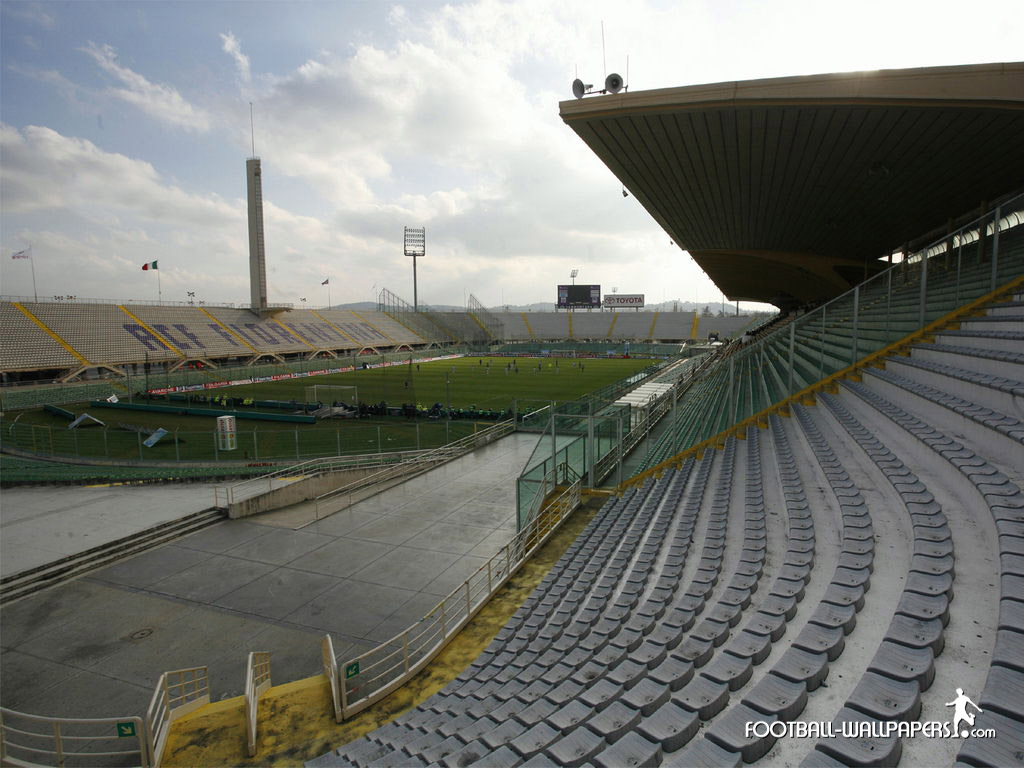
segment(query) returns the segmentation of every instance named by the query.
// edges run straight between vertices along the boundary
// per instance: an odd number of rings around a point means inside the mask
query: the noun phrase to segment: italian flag
[[[158,270],[158,261],[154,261],[147,263],[143,264],[141,268],[143,271],[152,270]]]

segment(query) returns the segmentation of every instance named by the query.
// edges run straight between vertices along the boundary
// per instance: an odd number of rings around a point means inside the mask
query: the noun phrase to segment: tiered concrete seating
[[[619,340],[627,339],[632,340],[650,339],[651,326],[655,319],[654,313],[646,312],[619,312],[615,325],[612,329],[612,334],[611,338]]]
[[[976,333],[961,355],[949,341],[960,336],[939,338],[820,399],[816,406],[793,405],[791,418],[771,417],[768,431],[755,429],[608,502],[483,653],[447,688],[381,729],[309,763],[316,766],[351,765],[671,765],[871,765],[922,764],[1006,765],[1019,763],[1024,737],[1024,497],[1018,485],[1024,466],[1024,449],[1008,406],[1018,405],[1024,379],[1019,352],[984,347]],[[832,724],[838,733],[843,724],[952,718],[947,703],[962,680],[983,681],[984,688],[965,690],[982,708],[974,728],[995,728],[996,738],[904,740],[894,733],[865,733],[817,739],[784,739],[746,726],[801,719]],[[963,558],[967,595],[954,601],[954,577]],[[970,616],[993,615],[988,635]],[[940,654],[954,641],[960,650],[951,661]],[[1021,317],[999,332],[1015,334],[1024,324]],[[998,574],[985,571],[989,550]],[[976,519],[980,508],[992,519],[983,525]],[[989,316],[1015,317],[1003,308]]]
[[[613,318],[610,312],[588,312],[572,312],[572,330],[573,338],[582,340],[607,338],[609,329]]]
[[[416,328],[408,328],[390,317],[385,312],[369,311],[359,311],[358,315],[373,327],[398,344],[418,345],[428,341],[448,341],[439,332],[432,335],[421,333]]]
[[[278,322],[272,317],[257,318],[247,310],[221,307],[210,307],[206,310],[215,320],[207,322],[210,328],[225,337],[231,337],[236,341],[240,340],[250,349],[254,349],[262,354],[271,353],[285,354],[311,352],[314,348],[302,338],[297,331],[287,328],[286,324],[291,321],[290,313],[282,313],[277,316]],[[343,340],[338,333],[320,320],[321,331],[337,339],[336,343],[341,344]]]
[[[83,364],[10,302],[0,302],[0,327],[4,328],[0,336],[0,370],[9,371],[32,370],[51,368],[70,368]]]
[[[140,320],[189,357],[211,358],[228,357],[251,357],[256,349],[249,345],[239,336],[228,331],[200,309],[192,306],[158,306],[132,305],[129,309]]]
[[[700,317],[698,327],[697,338],[706,339],[709,333],[718,333],[721,339],[731,338],[740,335],[743,329],[751,325],[751,318],[742,316],[728,315],[724,317]],[[658,336],[666,335],[661,332],[662,320],[660,317],[658,325]],[[689,336],[689,329],[687,329],[687,339]]]
[[[655,327],[655,338],[659,339],[686,340],[691,337],[694,316],[694,312],[660,312]]]
[[[561,340],[569,338],[569,328],[568,321],[569,312],[539,312],[528,314],[528,320],[536,338],[540,340]]]
[[[526,320],[523,312],[494,312],[495,316],[503,323],[505,341],[528,341],[533,339],[526,324],[529,317],[533,316],[529,313],[526,313]]]
[[[185,355],[176,351],[162,341],[142,324],[116,305],[55,302],[27,303],[23,305],[84,357],[94,363],[116,364],[147,360],[154,362],[180,359]]]

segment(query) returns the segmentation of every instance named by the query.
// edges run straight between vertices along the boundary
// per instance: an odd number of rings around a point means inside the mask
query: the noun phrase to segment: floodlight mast
[[[425,256],[425,228],[416,228],[404,227],[404,255],[409,256],[413,258],[414,305],[414,311],[418,312],[417,278],[416,269],[416,259]]]

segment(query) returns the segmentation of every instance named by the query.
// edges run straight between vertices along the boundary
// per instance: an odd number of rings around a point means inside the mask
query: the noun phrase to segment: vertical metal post
[[[551,417],[550,415],[551,427],[552,468],[552,472],[555,472],[557,465],[557,445],[555,429],[555,421],[554,404],[552,401]],[[546,495],[546,482],[542,481],[545,486],[544,490]]]
[[[821,333],[819,337],[819,380],[824,379],[824,343],[826,319],[826,305],[821,306]]]
[[[294,431],[295,447],[295,451],[296,459],[298,459],[300,455],[299,448],[299,443],[298,432],[297,427]]]
[[[79,455],[78,433],[77,429],[72,431],[73,435],[74,453],[77,458]]]
[[[793,394],[794,380],[794,357],[795,335],[795,325],[798,319],[794,319],[789,326],[789,346],[788,379],[787,383],[788,395]]]
[[[103,436],[104,454],[105,458],[109,458],[108,435],[108,431],[106,427],[104,427],[103,432]]]
[[[919,315],[919,327],[923,327],[925,324],[927,297],[927,265],[928,261],[927,254],[927,250],[922,251],[921,266],[921,284],[919,302],[920,302]]]
[[[219,459],[219,454],[217,437],[216,433],[211,433],[213,439],[214,451],[214,455],[215,461]]]
[[[440,610],[441,636],[442,638],[446,636],[447,632],[447,625],[445,611],[447,597],[441,601],[439,606]]]
[[[414,425],[415,425],[416,443],[416,450],[420,450],[421,446],[420,439],[420,434],[419,423],[417,420]]]
[[[382,454],[381,433],[381,429],[379,425],[377,427],[377,436],[378,450],[378,454]]]
[[[596,486],[596,480],[594,476],[595,455],[594,454],[594,430],[593,415],[588,415],[587,420],[588,433],[587,434],[587,467],[589,484],[592,488]]]
[[[728,411],[731,421],[735,422],[735,368],[734,364],[735,360],[735,356],[730,356],[729,360],[728,373],[729,378],[728,387]]]
[[[136,432],[139,456],[139,460],[143,460],[143,455],[141,433]],[[52,433],[51,436],[51,454],[52,452]]]
[[[404,671],[407,675],[409,671],[409,663],[408,640],[408,631],[403,633],[403,661]]]
[[[891,267],[886,271],[887,277],[886,300],[887,304],[885,322],[885,337],[887,345],[891,341],[890,336],[890,323],[891,309],[892,287],[892,275],[893,271]]]
[[[178,437],[178,429],[176,428],[174,433],[175,453],[175,459],[180,462],[180,447]]]
[[[858,342],[859,320],[859,285],[854,287],[853,296],[853,316],[852,320],[853,340],[851,354],[851,365],[855,363],[858,359]]]
[[[470,583],[468,578],[464,583],[465,585],[466,610],[467,620],[471,613],[471,600]]]
[[[999,224],[1001,212],[1001,207],[997,206],[993,215],[992,261],[991,274],[991,282],[990,291],[994,291],[997,287],[998,279],[998,263],[999,241]]]
[[[958,307],[960,304],[960,295],[959,297],[963,246],[963,230],[961,230],[959,237],[960,241],[958,247],[956,269],[956,294],[955,303]]]
[[[255,461],[259,459],[258,448],[258,432],[254,427],[253,434],[253,445],[254,453],[253,457]]]
[[[341,451],[340,430],[336,430],[336,455],[339,456],[341,455]]]
[[[487,560],[487,575],[488,595],[490,595],[493,590],[492,575],[492,559]]]
[[[616,468],[616,486],[621,485],[622,481],[623,465],[623,447],[622,442],[623,438],[622,419],[621,414],[617,417],[617,452],[618,452]]]
[[[58,765],[63,767],[65,764],[63,749],[63,742],[59,722],[54,722],[53,725],[55,749]]]

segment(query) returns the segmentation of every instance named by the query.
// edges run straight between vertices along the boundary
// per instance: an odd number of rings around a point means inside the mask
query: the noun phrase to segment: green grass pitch
[[[67,430],[67,422],[40,409],[22,412],[16,424],[5,418],[3,441],[34,453],[146,461],[245,461],[290,459],[329,455],[436,447],[485,427],[488,423],[384,417],[349,420],[325,419],[313,425],[288,425],[272,422],[238,421],[238,450],[226,453],[215,449],[215,417],[108,410],[81,403],[62,406],[76,414],[88,411],[110,427]],[[203,395],[303,401],[307,388],[315,384],[355,385],[361,401],[368,404],[384,401],[393,406],[409,403],[429,408],[435,403],[459,408],[504,411],[517,399],[520,414],[552,402],[565,402],[592,392],[644,369],[654,361],[630,359],[569,359],[515,358],[515,367],[505,372],[513,358],[485,358],[469,357],[303,378],[207,390],[197,393]],[[119,425],[166,429],[178,436],[177,442],[168,436],[152,448],[141,447],[141,436]]]

